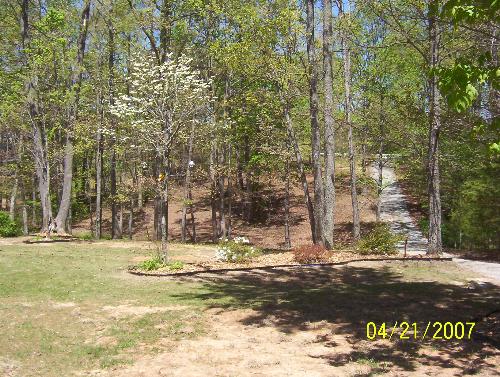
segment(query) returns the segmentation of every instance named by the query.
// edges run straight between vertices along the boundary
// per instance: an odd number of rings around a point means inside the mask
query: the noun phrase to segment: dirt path
[[[383,190],[381,196],[382,207],[381,210],[381,220],[390,224],[392,230],[397,233],[402,233],[408,235],[407,253],[413,255],[424,254],[427,249],[427,240],[420,231],[410,215],[406,205],[405,197],[400,187],[397,183],[395,173],[393,168],[386,166],[383,169]],[[371,168],[371,175],[375,180],[378,176],[378,168],[373,165]],[[404,242],[400,242],[397,248],[402,252],[404,249]]]
[[[427,247],[427,240],[416,225],[407,208],[405,196],[397,182],[396,176],[393,168],[386,165],[383,169],[383,183],[384,189],[381,196],[382,207],[381,210],[381,220],[389,223],[393,231],[409,235],[408,236],[407,254],[411,255],[416,255],[425,254]],[[469,269],[488,278],[488,281],[500,284],[500,263],[494,263],[478,261],[453,257],[454,256],[445,252],[443,255],[447,257],[452,257],[454,262],[465,268]],[[375,180],[378,176],[378,168],[374,165],[371,166],[371,175]],[[404,241],[397,246],[400,251],[404,251]]]

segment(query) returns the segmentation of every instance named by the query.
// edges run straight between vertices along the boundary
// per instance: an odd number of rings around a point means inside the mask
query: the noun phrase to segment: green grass
[[[147,279],[135,277],[126,273],[127,266],[133,263],[131,258],[148,255],[148,250],[125,248],[121,242],[103,244],[72,243],[0,245],[0,327],[2,331],[0,342],[2,357],[15,363],[22,363],[22,376],[67,376],[69,371],[78,371],[109,367],[132,362],[135,348],[145,352],[154,352],[154,344],[162,337],[176,339],[198,336],[204,329],[202,311],[204,305],[200,299],[185,299],[193,292],[203,292],[203,287],[194,283],[180,283],[159,279]],[[163,308],[161,312],[113,318],[103,307],[122,305]],[[100,344],[102,338],[110,338],[112,342]],[[187,333],[181,330],[188,324],[191,330]]]

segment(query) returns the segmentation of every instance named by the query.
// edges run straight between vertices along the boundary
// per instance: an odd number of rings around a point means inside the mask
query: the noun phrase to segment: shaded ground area
[[[495,347],[499,341],[497,332],[498,318],[492,316],[478,321],[471,340],[413,339],[414,332],[407,333],[411,339],[398,339],[402,332],[398,329],[393,340],[366,340],[366,324],[371,321],[379,325],[386,321],[389,332],[395,321],[417,322],[417,338],[421,337],[427,322],[465,322],[482,317],[499,307],[500,289],[492,285],[478,287],[468,281],[466,273],[451,262],[430,263],[363,263],[337,268],[319,268],[294,271],[284,269],[208,276],[194,280],[204,284],[205,293],[183,296],[191,300],[201,300],[214,309],[208,311],[213,325],[209,335],[181,342],[173,349],[153,357],[147,357],[130,367],[109,373],[113,376],[286,376],[357,376],[379,374],[398,376],[419,376],[426,375],[459,376],[473,374],[496,376],[499,372],[500,353]]]

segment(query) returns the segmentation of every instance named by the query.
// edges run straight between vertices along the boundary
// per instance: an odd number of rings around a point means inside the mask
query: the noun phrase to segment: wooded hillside
[[[429,233],[429,254],[441,253],[443,246],[459,248],[498,249],[500,245],[500,177],[498,29],[499,0],[366,0],[362,1],[218,0],[5,0],[0,3],[0,176],[2,206],[24,231],[71,234],[72,225],[86,220],[95,239],[104,237],[102,211],[111,213],[110,237],[122,238],[148,203],[154,207],[154,222],[149,234],[167,249],[169,201],[181,192],[180,236],[182,241],[196,240],[194,188],[206,186],[212,242],[232,236],[233,219],[251,224],[259,221],[267,206],[282,205],[283,245],[290,248],[290,192],[299,193],[310,225],[311,241],[331,249],[335,242],[336,180],[343,179],[336,164],[343,155],[347,158],[351,204],[349,211],[354,241],[361,237],[359,194],[365,186],[380,195],[384,188],[382,177],[373,181],[369,169],[392,162],[426,218],[420,225]],[[280,190],[279,202],[262,200],[271,190]]]

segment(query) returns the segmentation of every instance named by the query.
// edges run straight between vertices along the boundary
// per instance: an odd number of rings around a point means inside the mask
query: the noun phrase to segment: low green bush
[[[20,227],[15,221],[11,220],[8,213],[0,211],[0,237],[15,237],[21,235],[21,229]]]
[[[396,246],[398,242],[402,241],[405,237],[401,235],[394,234],[387,223],[378,223],[372,230],[357,243],[357,249],[360,254],[376,254],[387,255],[396,254],[397,250]]]
[[[144,261],[139,264],[139,268],[144,270],[149,271],[157,270],[163,267],[165,267],[165,265],[163,261],[159,255],[157,255],[150,259]]]
[[[168,269],[173,271],[182,270],[184,267],[184,263],[180,261],[174,261],[167,264]]]
[[[157,255],[152,258],[141,262],[138,266],[141,270],[152,271],[157,270],[165,267],[172,271],[176,271],[184,269],[184,263],[181,261],[173,261],[166,264],[164,263],[160,255]]]
[[[93,239],[93,237],[92,233],[88,232],[77,235],[79,236],[76,237],[81,240],[88,241]]]

